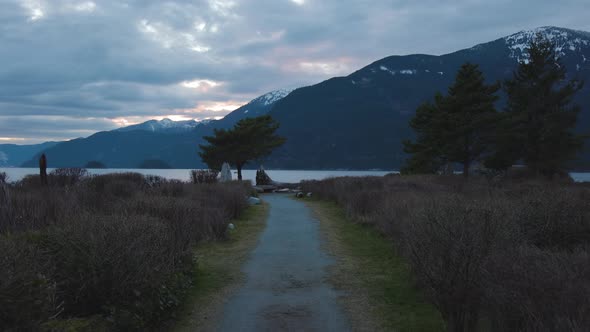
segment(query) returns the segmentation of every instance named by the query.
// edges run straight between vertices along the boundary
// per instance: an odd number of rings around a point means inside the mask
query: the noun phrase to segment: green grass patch
[[[346,293],[342,300],[355,330],[408,331],[445,331],[445,325],[440,313],[423,297],[415,286],[410,268],[396,252],[391,241],[385,238],[373,228],[352,222],[346,218],[341,208],[333,203],[314,200],[306,202],[320,220],[323,232],[326,236],[328,249],[336,258],[337,262],[331,272],[331,278],[336,287]]]
[[[197,267],[195,272],[194,285],[183,308],[178,312],[178,321],[171,330],[176,331],[209,331],[215,329],[215,325],[219,320],[224,301],[242,282],[244,278],[241,267],[257,244],[259,236],[266,224],[269,208],[268,203],[249,207],[241,217],[233,221],[236,227],[229,235],[229,239],[225,241],[216,241],[199,244],[195,249],[195,254],[197,261]]]

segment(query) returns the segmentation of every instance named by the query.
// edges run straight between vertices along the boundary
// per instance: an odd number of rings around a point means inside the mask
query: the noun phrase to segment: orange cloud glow
[[[197,107],[190,109],[178,110],[184,114],[195,114],[210,112],[220,112],[224,115],[246,104],[248,102],[230,101],[224,102],[210,101],[200,102]]]

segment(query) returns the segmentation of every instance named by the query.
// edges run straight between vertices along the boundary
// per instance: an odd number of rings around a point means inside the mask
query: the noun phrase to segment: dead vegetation
[[[97,319],[109,329],[144,329],[160,321],[178,305],[192,283],[195,264],[192,248],[196,243],[208,239],[222,239],[226,236],[227,224],[246,208],[249,184],[234,183],[218,184],[192,184],[133,173],[89,176],[82,170],[61,170],[48,175],[49,186],[41,185],[39,177],[31,176],[12,184],[1,183],[0,198],[0,330],[63,330],[86,319],[96,324]]]
[[[372,226],[388,237],[411,266],[416,282],[445,318],[448,331],[587,331],[590,327],[590,258],[588,249],[590,242],[590,188],[581,184],[521,180],[491,183],[483,179],[466,180],[452,176],[416,176],[412,177],[389,176],[381,178],[338,178],[304,183],[304,190],[313,192],[316,197],[337,202],[354,221]]]

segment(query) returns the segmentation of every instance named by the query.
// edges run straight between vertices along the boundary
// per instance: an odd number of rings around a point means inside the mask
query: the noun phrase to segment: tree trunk
[[[236,165],[238,176],[238,181],[242,181],[242,170],[243,164],[238,164]]]
[[[469,175],[470,162],[469,161],[465,161],[463,164],[463,175],[464,177],[468,177]]]

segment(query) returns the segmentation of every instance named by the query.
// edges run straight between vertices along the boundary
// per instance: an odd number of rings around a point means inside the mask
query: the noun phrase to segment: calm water
[[[329,177],[350,176],[382,176],[392,171],[323,171],[301,170],[266,170],[267,174],[275,181],[289,183],[296,183],[302,180],[321,180]],[[157,175],[169,179],[175,179],[185,181],[190,181],[190,169],[96,169],[87,169],[92,174],[102,174],[128,172],[135,172],[147,175]],[[0,172],[5,172],[8,176],[10,181],[17,181],[30,174],[38,174],[38,168],[0,168]],[[256,170],[242,170],[243,179],[255,181]],[[235,171],[232,171],[233,179],[237,178]],[[48,172],[52,170],[48,168]]]
[[[320,170],[316,171],[312,170],[267,170],[267,172],[272,179],[279,182],[292,183],[296,183],[302,180],[319,180],[331,177],[350,176],[382,176],[394,171],[328,171]],[[185,181],[189,181],[190,177],[189,173],[190,169],[156,169],[152,170],[146,169],[89,169],[90,174],[102,174],[126,172],[135,172],[148,175],[157,175],[169,179],[175,179]],[[9,176],[9,181],[17,181],[30,174],[38,174],[38,168],[0,168],[0,172],[4,172]],[[590,182],[590,173],[569,173],[576,182]],[[243,170],[243,179],[255,181],[256,170]],[[238,178],[234,171],[232,171],[234,178]]]

